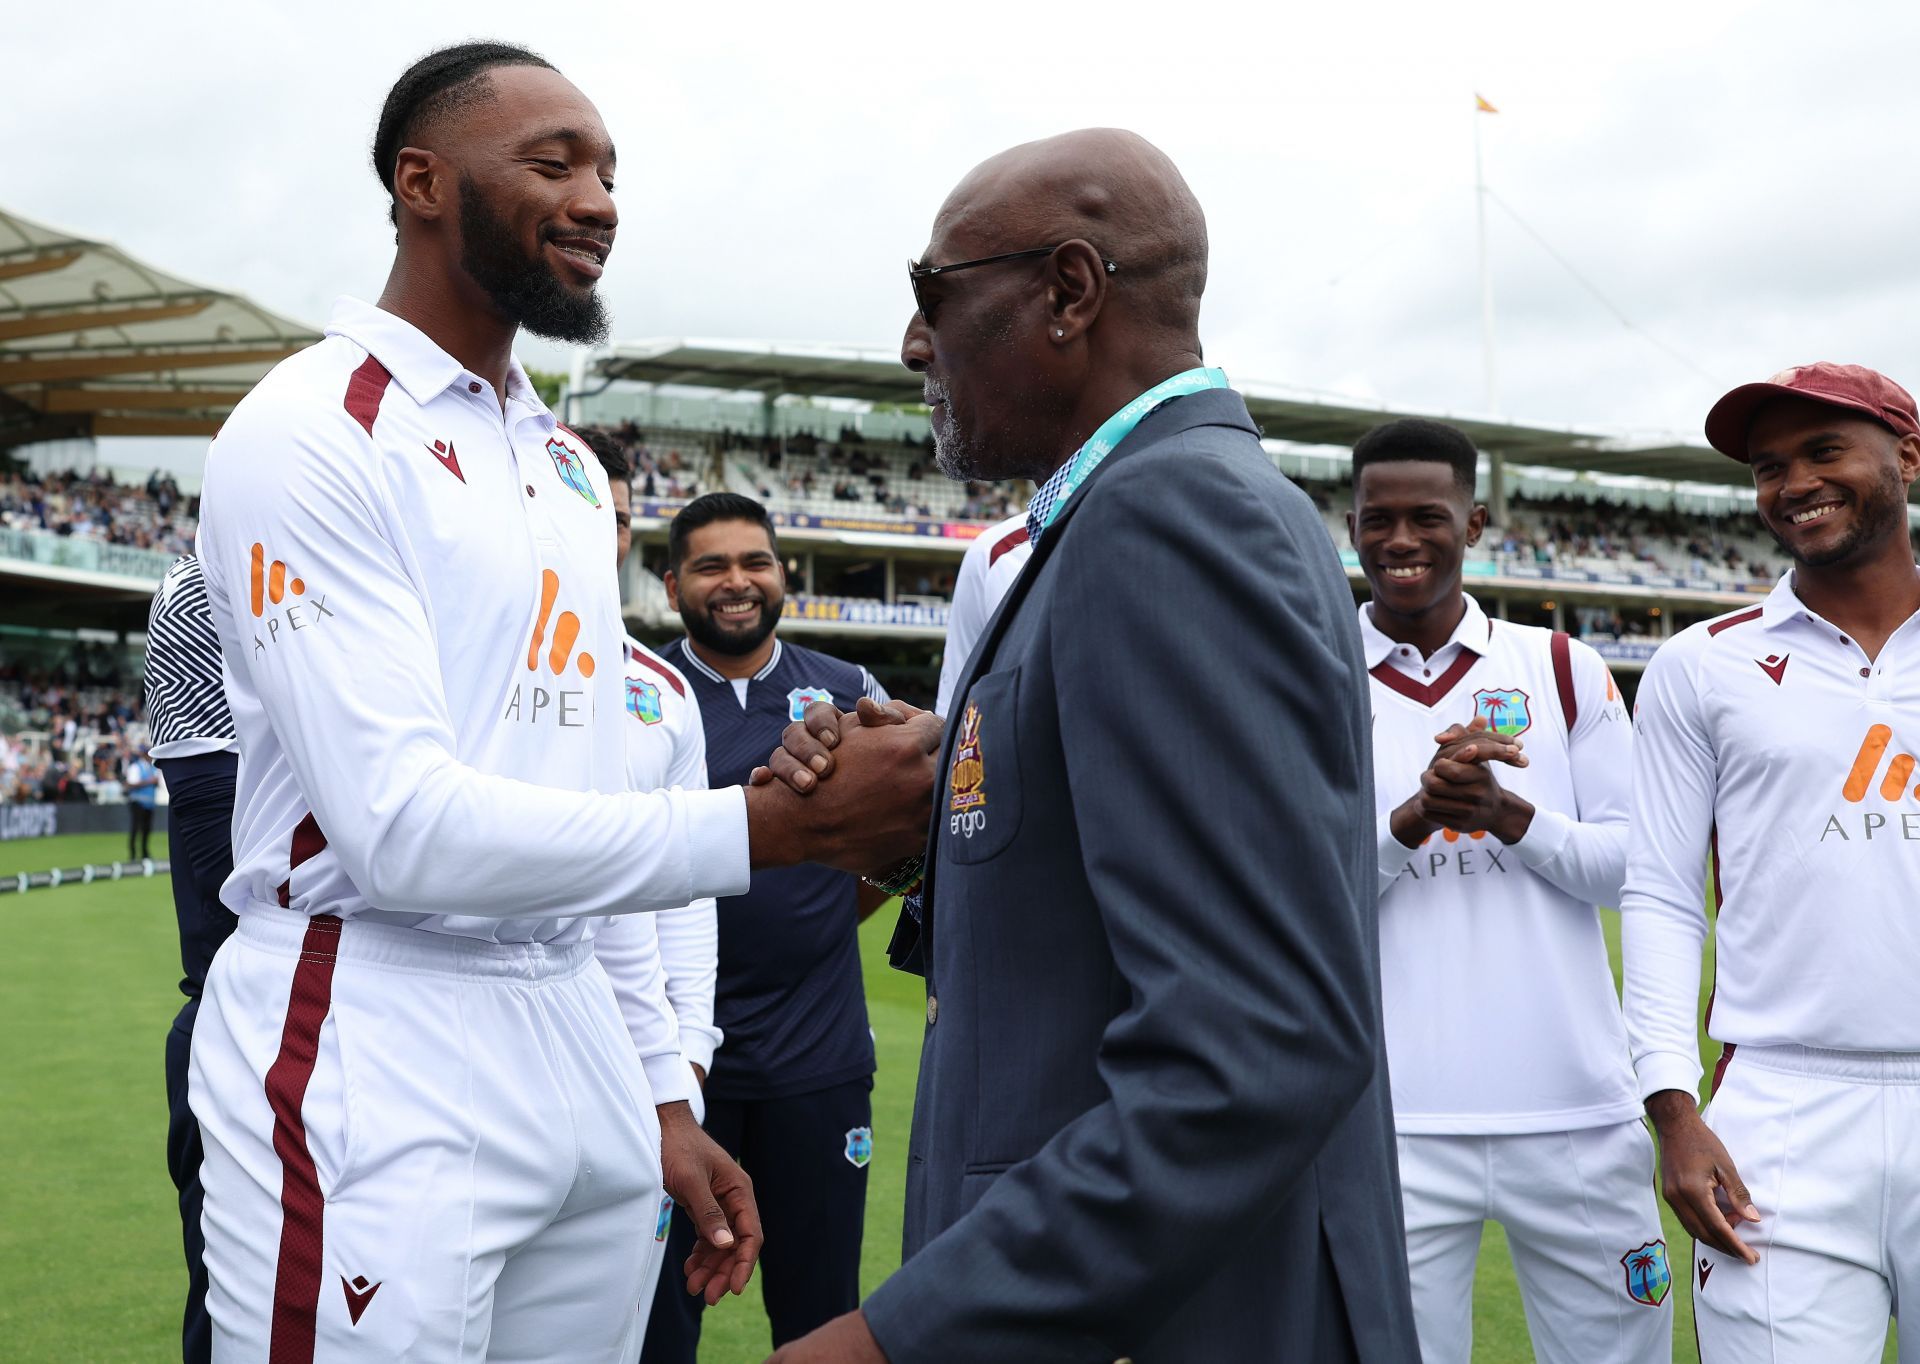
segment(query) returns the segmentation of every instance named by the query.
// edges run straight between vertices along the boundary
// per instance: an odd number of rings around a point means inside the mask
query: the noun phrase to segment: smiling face
[[[542,67],[514,66],[487,71],[492,94],[448,121],[457,125],[434,135],[435,154],[454,170],[458,191],[458,250],[460,266],[500,314],[537,335],[567,342],[592,343],[605,339],[609,321],[595,288],[615,239],[618,217],[612,198],[615,150],[597,111],[581,92],[558,73]]]
[[[682,560],[664,576],[670,606],[678,612],[691,638],[717,653],[739,657],[755,652],[773,631],[784,606],[784,572],[766,530],[755,522],[724,518],[689,531]]]
[[[1449,463],[1418,459],[1393,459],[1366,464],[1355,477],[1355,508],[1347,515],[1350,537],[1373,595],[1377,622],[1381,612],[1410,622],[1439,609],[1450,609],[1460,601],[1465,550],[1479,540],[1488,514],[1462,487]]]
[[[1886,551],[1896,541],[1906,553],[1906,490],[1920,474],[1920,437],[1899,437],[1876,421],[1828,405],[1795,398],[1781,398],[1762,407],[1749,425],[1748,450],[1761,524],[1796,564],[1818,567],[1855,563]]]

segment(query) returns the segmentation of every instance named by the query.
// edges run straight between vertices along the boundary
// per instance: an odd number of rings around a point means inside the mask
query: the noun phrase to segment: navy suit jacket
[[[928,977],[928,1013],[910,1152],[903,1266],[864,1306],[891,1363],[1200,1362],[1416,1361],[1380,1010],[1368,689],[1351,596],[1329,537],[1308,499],[1270,463],[1238,393],[1212,389],[1169,403],[1145,419],[1068,501],[982,638],[949,716],[920,918],[902,916],[894,961]]]

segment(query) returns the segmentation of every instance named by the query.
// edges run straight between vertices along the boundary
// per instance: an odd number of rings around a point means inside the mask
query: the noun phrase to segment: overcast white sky
[[[1208,358],[1232,374],[1440,412],[1485,410],[1475,255],[1472,92],[1479,89],[1503,112],[1479,117],[1491,187],[1656,343],[1626,327],[1496,207],[1490,210],[1501,416],[1550,424],[1697,433],[1721,388],[1817,357],[1862,362],[1919,386],[1920,202],[1920,7],[1912,4],[1537,3],[1101,5],[973,3],[959,6],[528,3],[115,3],[12,8],[0,108],[0,204],[24,216],[115,242],[149,261],[318,325],[338,293],[377,294],[393,246],[365,149],[384,91],[413,56],[479,35],[524,42],[548,56],[598,103],[620,149],[620,237],[605,281],[618,337],[729,336],[896,345],[911,304],[901,275],[946,191],[969,166],[1007,145],[1083,125],[1120,124],[1154,139],[1183,169],[1209,215],[1214,261],[1203,322]],[[528,360],[563,368],[559,348],[532,345]]]

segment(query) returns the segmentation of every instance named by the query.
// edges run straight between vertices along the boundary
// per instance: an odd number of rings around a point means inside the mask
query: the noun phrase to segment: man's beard
[[[985,452],[978,448],[955,414],[944,386],[930,379],[925,386],[929,398],[945,404],[945,422],[931,427],[934,440],[934,464],[944,476],[957,481],[991,480],[997,475],[987,466]]]
[[[753,627],[745,630],[724,630],[715,623],[710,610],[697,610],[683,602],[680,608],[681,619],[690,637],[699,644],[718,653],[735,657],[748,655],[758,648],[774,630],[781,613],[782,602],[769,600],[762,603],[758,620]]]
[[[1843,562],[1891,535],[1899,535],[1903,540],[1906,526],[1906,489],[1896,469],[1888,468],[1872,492],[1859,501],[1854,528],[1831,547],[1812,557],[1804,556],[1768,523],[1762,523],[1778,546],[1794,561],[1805,566],[1820,567]]]
[[[1024,478],[1042,481],[1058,464],[1058,454],[1047,449],[1027,449],[1011,440],[983,442],[953,407],[945,382],[930,376],[924,380],[923,389],[929,399],[945,404],[945,423],[932,427],[935,465],[947,478],[958,481],[1003,482]],[[1035,423],[1017,421],[1009,425],[1031,429]]]
[[[461,176],[459,220],[462,242],[461,266],[485,292],[498,309],[530,333],[550,340],[583,344],[598,344],[606,340],[611,326],[602,300],[593,289],[580,294],[569,290],[542,259],[525,254],[506,221],[494,213],[471,176]]]

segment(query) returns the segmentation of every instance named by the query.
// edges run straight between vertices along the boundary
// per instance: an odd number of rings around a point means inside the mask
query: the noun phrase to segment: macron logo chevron
[[[382,1284],[378,1282],[370,1284],[364,1276],[357,1276],[350,1284],[343,1274],[341,1280],[351,1324],[356,1326]]]
[[[1770,677],[1776,686],[1781,684],[1786,667],[1790,659],[1790,655],[1771,655],[1765,660],[1754,660],[1757,666]]]
[[[439,463],[463,483],[465,482],[453,445],[449,442],[435,440],[427,449]]]

